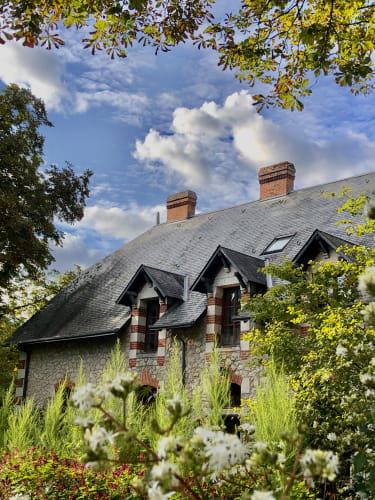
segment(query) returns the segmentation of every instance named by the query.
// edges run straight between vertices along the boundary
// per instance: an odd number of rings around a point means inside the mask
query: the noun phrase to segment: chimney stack
[[[295,169],[294,165],[288,161],[276,164],[261,168],[259,171],[260,197],[262,199],[281,195],[285,195],[294,190]]]
[[[195,211],[197,196],[195,192],[188,190],[181,192],[171,195],[167,199],[167,222],[175,221],[192,217],[195,215]]]

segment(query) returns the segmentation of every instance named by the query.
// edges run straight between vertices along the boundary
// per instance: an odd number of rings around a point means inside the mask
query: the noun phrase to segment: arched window
[[[230,390],[231,406],[234,407],[239,407],[241,404],[241,386],[238,384],[232,382],[230,386]]]
[[[154,402],[156,398],[157,392],[157,388],[149,385],[143,385],[143,386],[139,388],[137,394],[137,398],[139,402],[146,406],[148,405],[152,405]]]

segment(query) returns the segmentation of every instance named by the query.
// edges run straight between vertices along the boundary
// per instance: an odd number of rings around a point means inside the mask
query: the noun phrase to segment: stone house
[[[195,215],[196,194],[189,190],[167,197],[167,223],[158,224],[86,270],[78,279],[58,294],[50,303],[15,332],[8,342],[19,345],[20,353],[16,394],[20,399],[31,395],[40,406],[54,393],[56,385],[65,378],[74,381],[82,358],[88,381],[96,382],[118,338],[130,369],[136,371],[142,384],[156,389],[163,381],[171,341],[176,338],[181,354],[181,366],[188,389],[197,383],[200,371],[217,341],[230,375],[234,400],[251,395],[256,373],[250,362],[251,354],[250,344],[241,337],[251,327],[251,319],[240,311],[240,301],[273,286],[270,276],[258,271],[271,262],[279,262],[286,258],[305,265],[310,259],[335,259],[343,257],[335,250],[344,243],[358,243],[356,236],[346,234],[344,226],[335,224],[342,217],[336,212],[343,199],[322,196],[328,192],[338,193],[347,186],[355,193],[373,190],[375,183],[375,172],[294,191],[295,168],[290,162],[285,162],[259,169],[260,199],[214,212]],[[364,242],[373,245],[371,237]]]

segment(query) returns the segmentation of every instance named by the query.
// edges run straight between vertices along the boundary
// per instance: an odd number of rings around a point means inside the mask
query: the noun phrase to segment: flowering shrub
[[[79,418],[79,424],[83,426],[86,449],[84,460],[89,467],[95,470],[121,462],[123,456],[129,456],[127,449],[135,445],[143,449],[143,462],[146,466],[145,476],[133,478],[132,485],[141,499],[160,500],[173,497],[200,500],[211,498],[240,498],[244,500],[285,500],[291,498],[307,499],[310,495],[301,482],[314,487],[314,478],[319,477],[330,481],[335,479],[338,469],[338,460],[334,452],[308,449],[302,452],[300,435],[288,435],[285,439],[295,441],[296,454],[287,462],[282,450],[286,444],[281,442],[278,450],[254,439],[254,428],[247,423],[240,427],[241,439],[235,434],[228,434],[217,428],[196,427],[190,435],[174,433],[177,423],[191,411],[188,405],[176,395],[165,402],[165,411],[168,417],[162,420],[168,424],[163,428],[155,417],[150,423],[155,434],[159,436],[155,449],[128,428],[126,410],[128,397],[137,389],[136,375],[131,373],[120,373],[112,380],[100,385],[87,384],[78,388],[72,397],[73,404],[82,411],[96,410],[102,416],[93,420]],[[110,413],[107,408],[112,398],[117,398],[123,401],[124,412],[120,418]],[[298,497],[294,497],[295,488],[299,489]]]
[[[129,484],[138,475],[134,470],[123,464],[110,471],[96,472],[73,460],[65,459],[60,459],[53,453],[43,453],[38,449],[34,448],[21,455],[15,451],[11,453],[5,452],[0,458],[0,499],[10,499],[27,500],[31,499],[40,500],[66,500],[89,499],[131,499],[138,498]]]

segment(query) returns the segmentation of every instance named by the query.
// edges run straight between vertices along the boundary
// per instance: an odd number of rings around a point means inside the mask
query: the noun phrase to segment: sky
[[[217,65],[217,54],[186,45],[156,56],[151,48],[133,47],[127,59],[112,59],[101,53],[92,56],[90,51],[81,47],[82,34],[71,30],[64,33],[65,46],[58,50],[30,49],[12,41],[0,47],[0,85],[15,83],[28,88],[45,102],[49,118],[55,127],[42,129],[45,140],[45,163],[63,166],[66,161],[72,163],[77,174],[89,169],[94,172],[90,185],[91,191],[83,220],[73,226],[62,225],[65,235],[63,247],[52,248],[55,260],[52,268],[64,271],[77,265],[87,267],[154,225],[159,211],[162,223],[166,218],[165,202],[168,195],[187,189],[195,191],[198,197],[197,212],[206,212],[242,203],[259,198],[257,171],[261,167],[283,161],[291,161],[296,167],[295,189],[353,176],[375,170],[375,94],[356,97],[327,78],[314,83],[312,96],[304,100],[305,109],[301,113],[278,109],[267,109],[257,114],[250,95],[258,90],[237,81],[233,73],[221,70]]]

